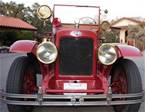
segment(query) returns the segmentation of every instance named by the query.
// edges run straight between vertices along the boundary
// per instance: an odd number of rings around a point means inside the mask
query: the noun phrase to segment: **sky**
[[[110,20],[119,18],[124,17],[140,17],[145,18],[145,0],[3,0],[1,1],[6,2],[15,1],[17,3],[24,3],[26,7],[27,6],[31,6],[31,5],[36,2],[43,5],[43,4],[48,5],[52,7],[54,3],[55,4],[71,4],[88,5],[93,5],[100,6],[102,11],[102,15],[103,14],[103,10],[107,9],[108,11],[108,13],[106,17],[105,15],[105,19],[109,19]]]

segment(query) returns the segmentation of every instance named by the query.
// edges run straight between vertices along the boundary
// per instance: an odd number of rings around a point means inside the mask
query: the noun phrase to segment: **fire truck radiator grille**
[[[92,73],[93,55],[93,40],[89,38],[75,38],[65,37],[60,40],[60,48],[59,52],[60,50],[59,66],[59,70],[60,74],[65,75],[88,75]]]

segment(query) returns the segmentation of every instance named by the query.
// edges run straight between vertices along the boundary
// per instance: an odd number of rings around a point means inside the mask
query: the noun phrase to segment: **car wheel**
[[[136,65],[136,64],[129,60],[125,59],[122,60],[116,63],[113,67],[111,74],[112,78],[111,77],[112,92],[116,94],[120,94],[137,93],[142,92],[142,86],[140,73]],[[140,105],[141,104],[136,104],[132,105],[124,105],[114,106],[114,111],[117,112],[138,112]],[[124,100],[123,98],[122,100]]]
[[[33,94],[35,93],[37,89],[36,82],[36,71],[37,71],[35,66],[34,65],[33,61],[29,59],[30,58],[23,56],[25,57],[20,57],[15,59],[11,66],[8,76],[7,81],[6,90],[8,93],[23,94]],[[32,112],[33,108],[33,106],[26,106],[10,105],[8,103],[8,108],[9,112]],[[26,101],[28,99],[22,99]]]

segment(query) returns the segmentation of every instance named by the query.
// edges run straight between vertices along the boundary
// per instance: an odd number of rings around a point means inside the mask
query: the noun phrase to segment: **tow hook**
[[[37,100],[39,104],[40,105],[41,105],[43,100],[43,93],[41,85],[38,90]]]
[[[110,86],[108,89],[107,97],[106,95],[107,104],[110,105],[112,100],[112,90]]]
[[[74,105],[76,102],[76,98],[74,97],[72,97],[71,100],[72,105]]]

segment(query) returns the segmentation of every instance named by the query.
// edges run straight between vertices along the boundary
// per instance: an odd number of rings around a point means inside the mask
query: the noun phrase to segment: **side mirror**
[[[44,21],[45,21],[51,17],[52,13],[52,12],[49,6],[45,5],[40,6],[37,10],[37,14],[39,18],[40,19]]]

